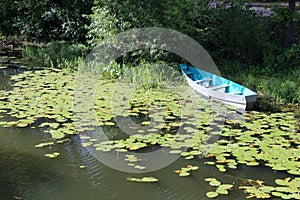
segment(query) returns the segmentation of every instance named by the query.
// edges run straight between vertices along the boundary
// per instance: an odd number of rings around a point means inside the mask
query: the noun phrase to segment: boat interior
[[[242,95],[247,96],[257,94],[246,87],[234,82],[227,79],[211,73],[191,66],[184,64],[180,64],[180,67],[183,73],[187,75],[190,79],[199,85],[204,86],[202,87],[208,88],[233,95]]]

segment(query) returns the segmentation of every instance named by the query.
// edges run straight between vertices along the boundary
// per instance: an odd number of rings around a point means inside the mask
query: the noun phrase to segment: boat
[[[257,99],[257,93],[251,90],[244,86],[222,77],[200,69],[184,64],[179,64],[180,68],[186,79],[188,83],[196,92],[200,94],[204,97],[208,99],[214,99],[221,102],[235,107],[239,111],[243,111],[251,109],[254,105]]]

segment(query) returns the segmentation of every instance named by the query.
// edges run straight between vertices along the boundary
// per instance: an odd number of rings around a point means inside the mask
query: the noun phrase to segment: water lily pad
[[[50,132],[51,136],[55,139],[60,139],[65,137],[65,134],[62,132],[58,130],[50,130]]]
[[[205,181],[209,182],[214,181],[217,179],[215,178],[205,178]]]
[[[260,190],[266,193],[268,193],[275,190],[275,187],[269,186],[263,186],[259,188]]]
[[[200,168],[197,166],[189,165],[186,167],[190,170],[198,170]]]
[[[34,146],[38,148],[39,148],[52,145],[55,143],[53,142],[47,142],[45,143],[41,143]]]
[[[125,180],[127,180],[135,182],[149,183],[158,182],[158,179],[154,177],[147,177],[137,178],[129,177]]]
[[[300,175],[300,169],[294,169],[286,171],[290,174],[296,175]]]
[[[279,179],[275,179],[275,182],[276,184],[285,186],[289,185],[289,182],[285,180]]]
[[[227,190],[233,188],[233,185],[231,184],[221,184],[223,185],[219,185],[218,188]]]
[[[275,192],[270,193],[274,196],[280,197],[283,196],[283,193],[274,191]]]
[[[212,180],[214,181],[210,181],[209,184],[209,185],[214,186],[220,186],[221,184],[221,182],[217,180]]]
[[[211,192],[207,192],[206,195],[208,198],[214,198],[218,196],[219,194],[216,192],[209,191]]]
[[[150,125],[151,123],[151,121],[144,121],[140,124],[145,125]]]
[[[228,190],[224,189],[218,187],[216,190],[217,193],[220,194],[228,194]]]
[[[204,164],[211,165],[215,165],[215,162],[209,161],[208,162],[204,162]]]
[[[104,125],[110,126],[114,126],[116,124],[113,122],[105,122]]]
[[[55,152],[51,154],[45,154],[45,156],[51,158],[55,158],[59,156],[61,154],[57,152]]]
[[[190,173],[186,171],[181,171],[178,175],[182,177],[185,177],[190,175]]]

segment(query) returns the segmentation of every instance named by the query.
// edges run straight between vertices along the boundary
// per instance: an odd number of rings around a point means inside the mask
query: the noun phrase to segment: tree
[[[50,39],[67,40],[81,40],[85,38],[86,31],[84,26],[87,22],[87,19],[83,17],[83,14],[90,14],[93,2],[89,0],[46,0],[42,1],[32,0],[15,1],[7,0],[0,0],[0,18],[2,19],[0,22],[0,32],[6,36],[12,35],[23,36],[24,38],[37,37],[48,40]]]
[[[294,0],[290,0],[288,1],[289,5],[289,19],[288,24],[286,28],[285,33],[284,47],[289,48],[291,47],[295,40],[295,23],[294,18],[296,11],[296,1]]]

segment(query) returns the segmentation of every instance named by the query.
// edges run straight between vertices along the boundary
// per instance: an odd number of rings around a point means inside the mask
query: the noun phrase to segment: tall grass
[[[22,52],[23,56],[24,57],[30,60],[38,61],[40,64],[46,67],[65,68],[77,68],[78,64],[82,61],[84,57],[87,53],[88,48],[81,44],[72,44],[67,42],[61,41],[55,41],[45,45],[39,46],[33,45],[29,45],[25,46]]]
[[[253,73],[248,70],[243,72],[232,74],[234,75],[227,75],[227,78],[244,85],[249,88],[257,92],[259,96],[258,105],[259,108],[264,109],[272,108],[288,104],[288,103],[299,104],[300,102],[300,68],[289,73],[279,75],[275,74],[266,75],[262,74],[263,75],[258,75],[258,73]]]
[[[159,88],[164,89],[172,87],[176,87],[178,84],[182,84],[184,80],[180,72],[176,70],[173,64],[164,62],[157,62],[153,63],[142,61],[136,66],[132,66],[128,65],[124,67],[121,79],[124,81],[131,83],[133,87],[146,89]]]

